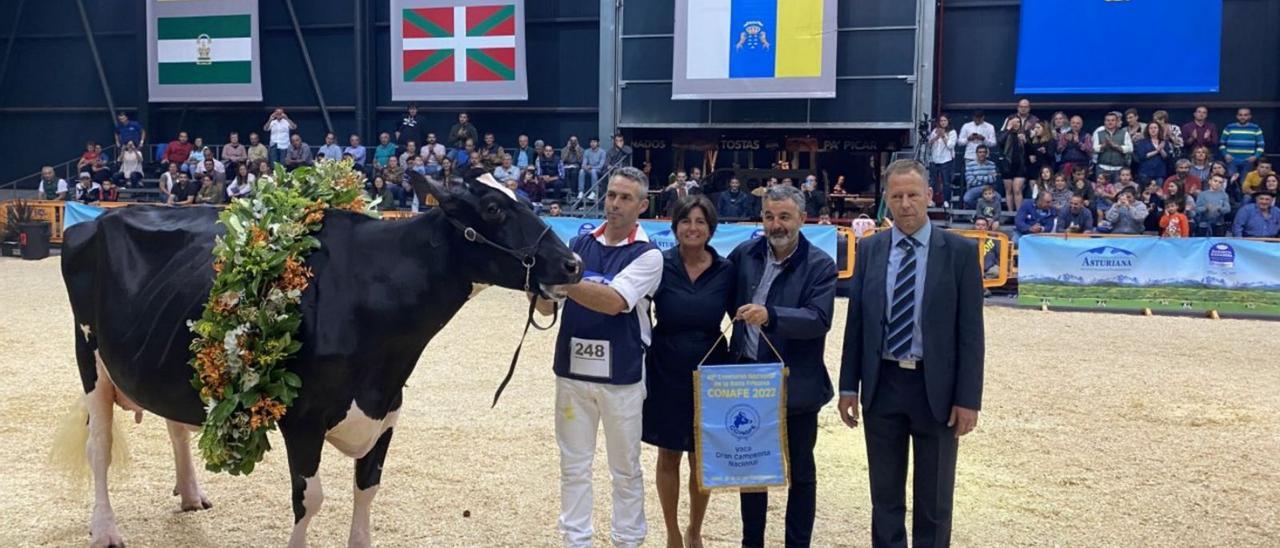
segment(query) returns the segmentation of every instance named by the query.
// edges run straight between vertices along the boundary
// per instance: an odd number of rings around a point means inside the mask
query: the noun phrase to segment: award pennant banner
[[[430,101],[471,100],[524,100],[528,98],[525,52],[524,0],[392,0],[390,50],[392,99]]]
[[[787,372],[781,363],[766,364],[702,366],[694,373],[696,446],[699,455],[696,473],[700,488],[704,491],[720,489],[755,489],[788,485],[789,465],[786,436],[785,379]]]

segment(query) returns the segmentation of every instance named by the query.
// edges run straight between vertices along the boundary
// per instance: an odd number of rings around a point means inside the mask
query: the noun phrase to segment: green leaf
[[[282,375],[282,379],[287,386],[294,388],[300,388],[302,385],[302,381],[300,377],[296,374],[291,372],[286,372]]]

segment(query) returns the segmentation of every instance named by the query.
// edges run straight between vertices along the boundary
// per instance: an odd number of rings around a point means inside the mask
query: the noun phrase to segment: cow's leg
[[[113,406],[115,398],[115,391],[101,361],[96,360],[96,380],[93,388],[87,395],[87,405],[89,416],[89,435],[86,448],[94,478],[94,506],[90,525],[91,547],[124,547],[124,541],[118,529],[108,492],[108,469],[111,463]]]
[[[289,548],[305,548],[307,544],[307,528],[312,518],[320,511],[323,501],[323,491],[318,471],[324,439],[323,429],[282,430],[287,450],[292,488],[292,502],[295,515],[295,524],[288,544]]]
[[[393,428],[388,428],[380,437],[371,451],[362,458],[356,459],[354,483],[354,508],[348,546],[354,548],[365,548],[371,546],[371,505],[379,487],[382,468],[393,432]]]
[[[173,494],[181,496],[181,510],[186,511],[195,511],[212,508],[212,505],[199,486],[191,453],[189,438],[189,431],[186,425],[173,421],[165,421],[175,456],[176,482]]]

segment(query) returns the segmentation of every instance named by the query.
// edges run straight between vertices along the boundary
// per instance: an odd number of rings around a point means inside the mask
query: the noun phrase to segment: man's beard
[[[798,235],[782,230],[772,232],[768,236],[768,240],[771,246],[779,248],[784,248],[788,247],[796,241]]]

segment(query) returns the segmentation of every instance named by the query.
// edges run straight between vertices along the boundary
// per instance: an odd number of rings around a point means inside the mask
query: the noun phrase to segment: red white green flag
[[[524,51],[523,0],[392,0],[392,64],[391,71],[393,100],[500,100],[527,99]]]

